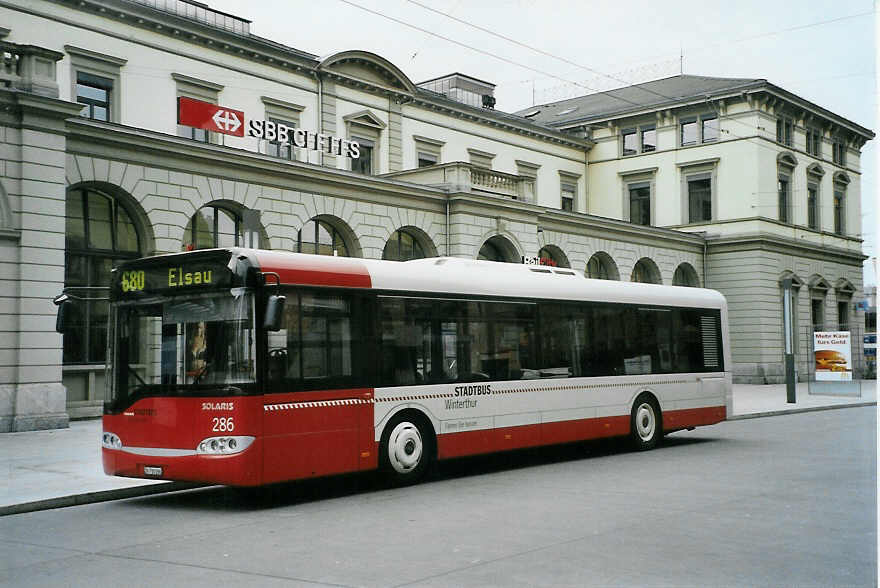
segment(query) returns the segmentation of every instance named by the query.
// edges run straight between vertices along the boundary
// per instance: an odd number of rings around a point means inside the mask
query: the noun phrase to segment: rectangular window
[[[824,300],[817,298],[811,299],[811,318],[814,331],[824,331]]]
[[[693,145],[697,143],[699,139],[699,128],[696,120],[690,120],[686,121],[682,121],[680,127],[680,141],[682,146]]]
[[[839,186],[834,188],[833,207],[833,222],[835,234],[842,235],[844,234],[845,226],[844,217],[845,219],[845,211],[844,207],[845,199],[845,193],[843,188]]]
[[[637,135],[635,129],[629,129],[622,132],[622,136],[623,148],[622,152],[624,156],[638,154]]]
[[[780,117],[782,118],[777,119],[777,142],[788,146],[792,146],[793,121],[788,118]]]
[[[183,125],[177,125],[177,134],[178,136],[194,140],[199,142],[208,143],[210,142],[210,135],[209,131]]]
[[[417,156],[418,158],[418,167],[420,168],[432,166],[438,164],[438,159],[436,155],[428,153],[422,152],[418,152]]]
[[[373,155],[374,143],[370,140],[354,137],[351,140],[357,141],[360,147],[359,158],[351,160],[352,171],[366,175],[373,175]]]
[[[288,130],[289,141],[283,143],[276,141],[268,141],[266,148],[267,155],[288,160],[294,160],[296,159],[293,147],[291,143],[293,138],[291,133],[297,126],[294,122],[271,118],[266,119],[278,125],[284,125]]]
[[[689,217],[689,222],[693,223],[698,222],[704,222],[712,220],[712,209],[711,178],[697,178],[687,180]]]
[[[561,186],[561,209],[567,211],[573,211],[573,207],[576,191],[576,185],[564,183]]]
[[[656,151],[656,130],[653,126],[649,128],[645,128],[641,130],[641,147],[643,153]]]
[[[818,189],[817,184],[812,184],[808,184],[808,200],[807,204],[808,218],[808,227],[817,231],[819,227],[818,204]]]
[[[808,128],[806,132],[806,149],[807,153],[817,158],[821,157],[821,142],[822,134],[819,130],[812,128]]]
[[[98,76],[84,72],[77,72],[76,98],[77,102],[84,105],[80,114],[87,118],[103,121],[111,121],[110,114],[111,95],[113,88],[113,81],[108,78]]]
[[[840,140],[838,139],[834,141],[832,146],[833,150],[833,163],[834,163],[840,166],[846,166],[846,145]]]
[[[790,212],[790,195],[789,178],[782,176],[778,178],[778,218],[780,222],[787,223],[791,223]]]
[[[713,116],[706,116],[701,119],[702,129],[702,142],[709,142],[718,140],[719,136],[719,122],[717,117]]]
[[[646,183],[630,184],[629,189],[630,222],[641,225],[647,226],[651,225],[650,197],[650,185]]]
[[[837,305],[838,315],[838,330],[843,331],[848,331],[850,327],[849,326],[849,301],[838,301]]]

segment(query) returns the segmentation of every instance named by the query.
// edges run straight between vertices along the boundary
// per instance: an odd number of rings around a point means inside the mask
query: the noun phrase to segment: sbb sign
[[[178,124],[240,137],[244,137],[244,112],[206,102],[185,97],[178,97]]]
[[[359,158],[360,152],[360,145],[355,141],[351,141],[323,133],[316,133],[299,128],[292,128],[280,123],[276,123],[272,121],[250,120],[248,126],[248,135],[266,140],[327,153],[354,158]]]
[[[251,120],[245,125],[245,112],[185,97],[178,97],[178,124],[244,138],[246,126],[248,136],[298,147],[356,159],[360,157],[360,147],[357,141],[352,141],[322,133],[316,133],[303,129],[290,127],[273,121]]]

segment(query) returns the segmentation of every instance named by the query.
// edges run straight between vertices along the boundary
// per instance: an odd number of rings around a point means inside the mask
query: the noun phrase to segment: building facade
[[[5,336],[0,344],[0,432],[65,426],[69,419],[101,414],[105,361],[107,304],[101,299],[112,265],[127,258],[203,247],[245,245],[300,252],[398,260],[432,256],[461,256],[519,263],[536,258],[599,278],[717,288],[729,298],[736,380],[771,383],[782,379],[781,279],[792,276],[797,288],[798,327],[860,320],[853,303],[861,294],[859,150],[873,133],[763,81],[683,76],[510,114],[494,109],[493,84],[458,73],[417,84],[383,57],[356,49],[322,58],[249,34],[249,22],[185,0],[157,3],[146,0],[36,0],[23,7],[0,2],[4,58],[0,79],[0,302]],[[192,99],[228,108],[216,124],[229,131],[248,129],[242,136],[179,124],[179,99]],[[74,328],[57,335],[52,298],[66,288],[80,297]],[[799,359],[807,361],[808,341],[799,338]],[[299,130],[295,140],[285,141],[281,128]]]

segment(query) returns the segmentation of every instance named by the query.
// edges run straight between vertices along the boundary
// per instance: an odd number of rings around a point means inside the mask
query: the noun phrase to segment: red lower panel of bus
[[[438,458],[443,459],[503,451],[543,445],[559,444],[577,441],[628,435],[630,430],[630,417],[626,415],[558,422],[458,433],[438,435]],[[662,415],[664,431],[672,431],[691,427],[715,424],[726,419],[726,410],[724,406],[711,407],[664,412]]]
[[[352,389],[274,394],[265,396],[263,482],[269,483],[371,469],[378,467],[374,437],[372,389]]]
[[[666,412],[662,413],[663,428],[665,432],[680,430],[691,427],[710,425],[718,423],[726,419],[726,406],[717,406],[704,408],[686,409]]]
[[[260,477],[262,449],[262,441],[258,438],[246,450],[239,454],[225,456],[217,455],[194,455],[167,457],[138,455],[121,451],[104,448],[102,452],[104,472],[110,475],[126,477],[158,479],[241,486],[254,486],[263,483]]]
[[[195,448],[196,440],[219,435],[213,429],[217,413],[235,416],[235,434],[249,434],[257,437],[252,445],[239,454],[226,456],[204,455],[150,456],[103,448],[104,471],[110,475],[248,486],[319,476],[374,469],[378,466],[378,443],[374,440],[372,390],[355,390],[272,395],[261,398],[236,398],[233,405],[218,404],[215,399],[146,399],[122,415],[104,415],[104,430],[119,433],[127,447]],[[593,439],[628,435],[630,427],[630,416],[615,416],[438,435],[438,457],[442,459]],[[663,412],[664,432],[718,423],[726,418],[725,406]],[[259,413],[263,413],[263,423],[258,422]]]

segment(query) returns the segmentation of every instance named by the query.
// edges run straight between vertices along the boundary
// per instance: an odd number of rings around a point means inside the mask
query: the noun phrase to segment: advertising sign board
[[[851,346],[850,331],[836,331],[834,332],[814,332],[814,341],[815,372],[817,381],[852,381],[852,372],[853,366],[851,354]]]

